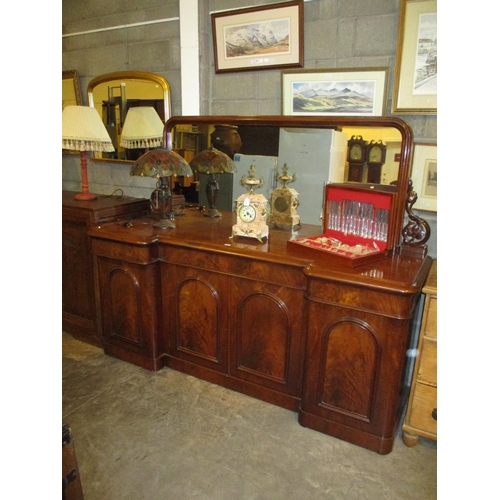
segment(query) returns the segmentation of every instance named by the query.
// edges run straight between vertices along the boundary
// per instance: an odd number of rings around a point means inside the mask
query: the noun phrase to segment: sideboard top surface
[[[121,195],[98,195],[97,199],[88,201],[75,200],[74,196],[78,193],[76,192],[62,190],[62,204],[63,208],[75,208],[91,212],[95,212],[113,207],[114,207],[118,204],[123,204],[136,203],[142,201],[150,203],[148,200]]]
[[[134,245],[145,246],[155,244],[166,245],[222,254],[303,268],[309,276],[379,288],[398,293],[414,293],[421,289],[433,260],[403,249],[399,255],[390,255],[379,261],[352,268],[345,266],[312,261],[288,251],[286,243],[289,239],[320,234],[321,230],[320,226],[303,224],[297,231],[270,228],[269,238],[262,243],[252,239],[241,237],[231,238],[232,226],[236,221],[236,213],[222,211],[222,217],[218,218],[205,217],[196,208],[187,211],[185,216],[176,217],[176,228],[163,230],[152,227],[155,220],[152,216],[136,218],[129,223],[115,222],[100,225],[89,230],[88,234],[94,238]]]

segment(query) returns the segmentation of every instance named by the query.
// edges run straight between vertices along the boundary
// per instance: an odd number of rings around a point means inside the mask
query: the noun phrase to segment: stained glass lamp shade
[[[144,154],[135,161],[131,168],[130,175],[135,176],[157,178],[157,187],[153,192],[151,198],[152,204],[160,211],[160,220],[153,225],[161,229],[176,228],[172,211],[172,197],[168,179],[171,176],[192,176],[193,172],[189,164],[185,161],[183,157],[171,150],[164,148],[156,148]]]
[[[218,174],[232,173],[236,171],[235,163],[228,155],[212,147],[199,153],[191,160],[190,165],[192,168],[200,173],[208,174],[209,177],[206,188],[206,192],[209,208],[203,215],[210,217],[220,217],[222,214],[215,208],[217,201],[219,189],[218,178]]]

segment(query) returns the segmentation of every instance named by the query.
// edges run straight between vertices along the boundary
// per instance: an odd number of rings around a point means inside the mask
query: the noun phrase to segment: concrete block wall
[[[387,112],[390,116],[393,88],[399,15],[399,0],[309,0],[304,3],[304,69],[390,67]],[[155,24],[102,31],[63,39],[62,62],[64,71],[73,69],[79,72],[84,104],[87,103],[86,88],[92,78],[108,72],[129,70],[150,71],[165,77],[172,88],[172,114],[182,114],[179,20]],[[278,0],[199,0],[200,78],[200,108],[203,115],[266,115],[281,114],[281,70],[270,70],[215,74],[210,13],[273,3]],[[62,0],[63,33],[75,33],[178,17],[180,0],[127,0],[121,3],[108,0]],[[129,176],[129,165],[89,161],[89,183],[92,192],[110,195],[115,188],[123,189],[125,196],[150,197],[153,181]],[[416,142],[437,142],[437,117],[432,115],[397,115],[411,124]],[[79,173],[78,156],[63,155],[63,189],[79,190]],[[432,226],[432,236],[429,246],[431,255],[437,255],[437,214],[422,213]]]

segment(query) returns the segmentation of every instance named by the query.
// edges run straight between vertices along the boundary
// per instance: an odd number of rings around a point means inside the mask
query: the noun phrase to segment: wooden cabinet
[[[151,370],[159,370],[163,365],[163,353],[159,348],[158,340],[161,329],[161,317],[160,282],[157,259],[157,247],[154,242],[138,245],[133,242],[118,243],[102,240],[93,240],[92,250],[95,256],[98,278],[99,314],[101,319],[102,341],[105,353],[125,360]]]
[[[169,238],[160,238],[159,257],[161,265],[165,352],[168,354],[165,361],[166,365],[289,409],[298,410],[305,338],[303,303],[305,280],[301,267],[261,261],[208,249],[179,247],[170,245]],[[203,230],[203,219],[198,219],[198,231]],[[226,226],[228,231],[224,239],[229,242],[230,227]]]
[[[425,274],[418,276],[417,281],[405,280],[403,271],[398,280],[391,283],[379,279],[377,284],[358,281],[360,277],[336,275],[313,264],[305,271],[308,276],[307,301],[308,331],[304,383],[299,418],[301,424],[383,454],[391,451],[407,393],[404,389],[405,356],[410,335],[412,320]],[[402,272],[405,267],[402,256],[399,263]]]
[[[87,231],[91,228],[110,221],[125,221],[146,213],[149,209],[149,200],[139,199],[123,196],[109,196],[99,195],[96,200],[88,201],[78,201],[74,199],[76,193],[68,191],[62,191],[62,322],[63,330],[91,344],[102,346],[98,328],[96,305],[94,272],[90,244],[90,239],[87,235]]]
[[[110,223],[89,230],[97,271],[101,322],[105,352],[154,371],[166,366],[297,412],[300,424],[384,454],[391,452],[400,416],[408,396],[404,381],[411,325],[419,297],[432,261],[420,253],[404,251],[354,268],[312,261],[287,251],[289,232],[272,228],[266,243],[230,237],[236,215],[225,211],[221,218],[208,218],[195,209],[179,220],[176,230],[156,230],[150,218],[134,219],[132,228]],[[318,231],[316,226],[302,225],[296,236],[312,236]]]
[[[403,442],[410,447],[415,446],[418,442],[419,437],[437,440],[437,260],[435,260],[423,289],[425,300],[420,334],[419,338],[417,355],[414,369],[408,406],[403,427]]]

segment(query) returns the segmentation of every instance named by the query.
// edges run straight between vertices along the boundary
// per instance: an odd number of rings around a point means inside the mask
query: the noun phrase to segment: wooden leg
[[[406,446],[409,447],[413,447],[417,445],[419,440],[419,436],[414,435],[407,433],[409,432],[403,431],[402,436],[403,441]]]

